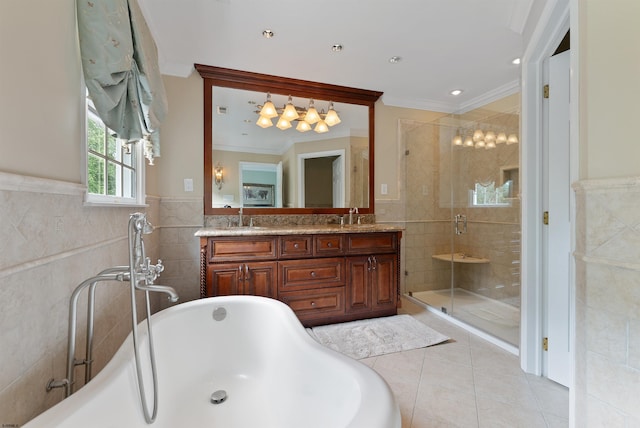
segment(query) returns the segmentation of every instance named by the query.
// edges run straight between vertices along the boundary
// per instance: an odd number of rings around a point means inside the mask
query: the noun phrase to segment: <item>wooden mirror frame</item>
[[[203,79],[204,113],[204,215],[227,215],[236,214],[237,208],[212,208],[213,180],[213,140],[212,125],[213,115],[212,88],[216,86],[261,92],[294,96],[367,106],[369,121],[368,133],[369,143],[369,207],[358,207],[360,214],[374,214],[374,145],[375,103],[383,93],[381,92],[347,87],[263,74],[204,65],[194,64],[196,69]],[[254,208],[244,207],[243,212],[250,215],[269,214],[277,215],[288,214],[343,214],[348,213],[349,208]]]

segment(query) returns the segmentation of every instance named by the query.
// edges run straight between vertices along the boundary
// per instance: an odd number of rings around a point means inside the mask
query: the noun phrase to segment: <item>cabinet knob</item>
[[[310,305],[313,307],[317,306],[315,305],[317,304],[313,301],[311,301]]]
[[[332,242],[328,242],[327,245],[330,249],[333,245]]]
[[[299,243],[294,243],[294,248],[298,249],[299,247]]]
[[[316,273],[315,271],[311,271],[311,274],[310,272],[311,277],[316,277]]]

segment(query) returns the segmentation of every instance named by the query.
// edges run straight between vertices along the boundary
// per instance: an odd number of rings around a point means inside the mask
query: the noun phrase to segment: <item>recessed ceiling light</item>
[[[332,49],[333,52],[341,52],[343,49],[343,45],[339,44],[334,44],[331,49]]]
[[[463,90],[461,89],[455,89],[450,92],[451,95],[456,96],[457,96],[463,93]]]
[[[263,37],[269,39],[275,36],[275,34],[272,30],[268,29],[265,29],[262,33]]]
[[[402,58],[398,56],[392,56],[388,61],[393,64],[396,64],[400,62]]]
[[[512,60],[512,64],[517,65],[521,64],[521,58],[516,58]]]

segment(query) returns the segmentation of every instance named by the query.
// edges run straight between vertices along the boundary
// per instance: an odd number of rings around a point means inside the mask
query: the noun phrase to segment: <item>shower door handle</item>
[[[455,217],[455,231],[456,235],[460,235],[467,232],[467,219],[466,215],[461,214],[457,214]],[[462,228],[461,226],[462,223]]]

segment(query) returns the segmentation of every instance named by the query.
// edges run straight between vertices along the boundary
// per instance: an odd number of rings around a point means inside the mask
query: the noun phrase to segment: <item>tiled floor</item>
[[[437,346],[385,355],[362,360],[385,378],[393,390],[400,405],[403,428],[464,427],[511,428],[568,427],[568,415],[569,401],[567,389],[547,379],[523,373],[517,357],[473,335],[409,301],[403,300],[402,312],[409,313],[432,328],[451,337],[453,341]]]

